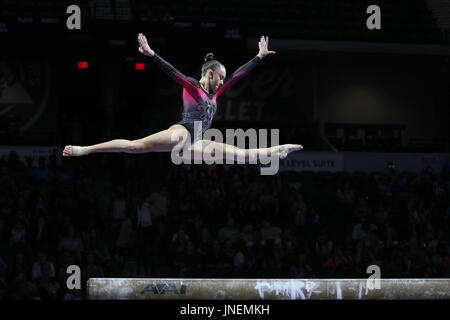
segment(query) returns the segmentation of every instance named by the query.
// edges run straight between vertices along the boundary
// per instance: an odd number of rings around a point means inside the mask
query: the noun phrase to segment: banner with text
[[[284,160],[280,160],[280,171],[312,171],[316,172],[321,171],[326,171],[335,172],[344,170],[344,159],[342,153],[324,152],[297,152],[291,154]]]
[[[280,161],[280,171],[311,171],[315,172],[322,171],[328,171],[332,172],[343,171],[352,172],[356,171],[369,172],[382,172],[388,170],[388,165],[397,172],[408,171],[415,172],[419,172],[423,170],[428,166],[437,172],[441,171],[446,166],[450,167],[450,156],[445,154],[407,153],[387,153],[365,152],[341,152],[337,153],[329,152],[307,152],[303,151],[290,154],[286,159]]]

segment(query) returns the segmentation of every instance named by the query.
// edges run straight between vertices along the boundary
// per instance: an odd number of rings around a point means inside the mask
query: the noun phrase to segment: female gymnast
[[[194,152],[205,150],[221,150],[225,158],[233,160],[245,158],[245,162],[253,162],[261,156],[277,156],[283,159],[291,152],[303,149],[300,144],[285,144],[266,148],[244,149],[214,141],[201,139],[199,132],[194,132],[199,126],[194,127],[194,121],[201,124],[201,130],[203,134],[210,126],[217,107],[216,100],[224,91],[250,72],[263,58],[276,52],[268,50],[268,37],[262,36],[259,42],[259,53],[247,63],[236,70],[230,77],[226,78],[226,70],[223,64],[214,59],[213,54],[208,53],[205,58],[205,62],[202,66],[200,80],[185,76],[162,58],[151,49],[145,37],[141,32],[138,36],[139,47],[137,51],[151,58],[159,68],[183,87],[182,95],[184,108],[182,115],[182,120],[171,126],[167,129],[137,140],[116,139],[106,142],[88,146],[78,146],[66,145],[63,151],[63,157],[84,156],[92,153],[107,152],[122,152],[135,154],[153,152],[171,152],[175,146],[183,145],[183,150]],[[173,139],[174,135],[180,139]]]

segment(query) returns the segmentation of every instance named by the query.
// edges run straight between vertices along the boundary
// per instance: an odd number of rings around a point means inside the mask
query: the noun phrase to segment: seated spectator
[[[406,275],[411,276],[423,277],[423,273],[425,269],[426,256],[424,251],[418,246],[417,238],[411,237],[408,244],[408,249],[403,255],[404,263],[406,267]]]
[[[208,227],[203,227],[202,231],[201,232],[201,236],[199,240],[195,243],[195,247],[196,247],[198,252],[201,256],[205,256],[210,250],[212,240],[212,236],[210,231]]]
[[[33,240],[34,247],[36,250],[49,251],[53,246],[53,239],[55,238],[54,231],[52,227],[49,223],[47,218],[42,212],[38,217],[36,226],[31,230],[31,236],[30,236]]]
[[[62,162],[60,167],[57,168],[56,171],[55,175],[58,182],[63,183],[61,182],[71,181],[69,180],[73,179],[73,172],[69,166],[68,162]]]
[[[300,253],[297,255],[297,259],[295,263],[294,263],[290,265],[288,273],[290,278],[297,278],[295,279],[307,278],[311,277],[313,275],[313,271],[311,266],[307,263],[305,253]]]
[[[236,245],[236,250],[233,259],[233,267],[235,272],[237,271],[241,271],[245,266],[246,261],[245,258],[245,248],[246,244],[244,239],[240,239]]]
[[[159,191],[152,193],[149,198],[150,210],[152,213],[152,218],[156,221],[164,221],[165,218],[168,210],[169,201],[168,196],[168,190],[166,186],[162,186]]]
[[[365,246],[370,249],[371,248],[375,249],[376,250],[380,250],[385,247],[384,241],[382,241],[380,237],[381,237],[382,232],[381,232],[376,228],[374,228],[370,230],[369,229],[368,234],[366,239],[364,242]]]
[[[399,278],[404,277],[405,273],[403,265],[403,261],[402,258],[399,253],[399,249],[398,246],[394,245],[390,248],[387,248],[386,257],[387,257],[386,261],[383,261],[383,267],[382,271],[383,273],[385,278]]]
[[[180,200],[179,205],[179,213],[184,217],[188,217],[195,211],[196,207],[195,203],[192,197],[191,197],[186,193],[184,193],[184,195],[182,199]]]
[[[376,226],[368,221],[368,220],[364,218],[362,219],[353,228],[352,234],[352,238],[355,242],[360,240],[364,241],[368,240],[370,230],[377,230]]]
[[[366,267],[369,261],[369,256],[366,248],[363,241],[362,240],[358,240],[357,242],[356,240],[356,249],[353,254],[351,260],[352,265],[354,272],[355,270],[355,275],[361,275],[366,273]]]
[[[12,246],[19,244],[23,244],[27,241],[26,240],[27,231],[26,231],[24,223],[19,219],[17,219],[15,224],[11,231],[10,236],[10,242]]]
[[[92,277],[104,277],[104,274],[103,269],[100,265],[96,263],[95,259],[95,255],[91,252],[90,252],[86,254],[86,261],[85,265],[83,269],[83,276],[86,280]]]
[[[152,219],[151,215],[149,201],[150,203],[150,196],[147,196],[144,201],[143,201],[138,205],[137,210],[137,226],[140,230],[144,232],[148,231],[149,232],[151,231],[152,223]]]
[[[53,278],[55,277],[55,270],[53,262],[47,261],[47,254],[42,251],[38,253],[38,257],[37,261],[33,263],[32,268],[32,276],[31,278],[33,281],[39,278],[41,278],[42,275],[41,268],[42,265],[47,264],[49,265],[49,276]]]
[[[347,258],[343,255],[341,249],[337,247],[333,250],[333,253],[331,257],[325,262],[324,266],[328,268],[332,268],[336,269],[340,267],[341,265],[346,264],[349,262]]]
[[[127,202],[127,201],[125,197],[124,189],[121,187],[116,187],[114,191],[114,197],[111,202],[112,217],[114,221],[121,221],[126,218]]]
[[[165,237],[166,230],[165,230],[167,215],[169,209],[170,201],[168,189],[166,186],[162,186],[159,191],[157,191],[151,194],[149,200],[149,209],[151,213],[152,217],[152,227],[154,234],[153,243],[154,241],[153,251],[158,252],[158,249],[162,247],[163,240]]]
[[[187,234],[186,233],[184,224],[181,224],[177,232],[173,234],[171,239],[173,243],[178,243],[188,241],[191,239],[189,235]]]
[[[55,279],[51,274],[50,265],[47,263],[42,263],[40,266],[41,273],[40,277],[35,280],[36,284],[39,286],[40,292],[40,296],[46,299],[51,299],[55,300],[58,298],[58,294],[60,287],[59,283]]]
[[[344,256],[349,257],[349,261],[351,259],[352,253],[354,250],[354,244],[352,238],[350,234],[347,234],[345,237],[344,247],[343,248],[343,252]]]
[[[32,169],[32,175],[39,181],[46,181],[50,180],[53,176],[54,174],[54,170],[47,166],[46,167],[45,158],[41,156],[38,161],[38,167]]]
[[[210,250],[207,255],[206,262],[206,267],[209,272],[210,270],[210,274],[215,274],[220,273],[222,268],[223,268],[225,263],[225,259],[222,248],[219,241],[217,239],[213,240],[212,246]]]
[[[125,220],[122,220],[120,229],[119,234],[116,241],[116,245],[122,253],[127,254],[129,254],[132,247],[133,247],[134,241],[133,236],[134,232],[133,223],[131,218],[129,214],[127,212],[127,214],[124,219]]]
[[[322,231],[319,235],[316,242],[315,243],[315,252],[318,257],[322,259],[324,259],[330,255],[333,251],[333,249],[334,245],[332,240],[328,239],[328,237],[325,231]]]
[[[261,234],[261,238],[266,241],[270,240],[278,243],[281,241],[281,237],[282,229],[276,226],[273,226],[268,218],[264,218],[262,221],[262,226],[260,230]]]
[[[225,261],[225,266],[228,267],[232,265],[234,254],[235,256],[236,251],[235,247],[231,240],[229,239],[227,239],[223,244],[223,254]]]
[[[192,220],[192,216],[188,219],[186,220],[190,222],[188,226],[187,227],[187,231],[191,238],[191,239],[196,247],[201,241],[202,234],[204,227],[204,222],[203,218],[200,214],[196,214]],[[180,218],[184,220],[181,215],[180,214]]]
[[[235,227],[235,222],[233,217],[232,216],[228,216],[227,220],[227,224],[226,226],[219,229],[218,238],[220,242],[223,242],[227,240],[231,240],[234,244],[239,238],[239,229]]]
[[[184,273],[185,276],[189,276],[194,277],[200,276],[200,271],[202,267],[202,262],[200,258],[192,241],[187,241],[185,250],[179,253],[177,258],[178,262],[180,268],[185,268]]]
[[[240,234],[239,238],[244,241],[244,243],[248,246],[252,246],[254,241],[253,235],[254,233],[253,228],[253,224],[251,223],[246,223],[243,228],[242,232]]]
[[[389,213],[385,208],[383,204],[384,203],[379,203],[378,208],[375,214],[375,218],[376,222],[380,225],[384,225],[385,223]]]
[[[341,187],[339,187],[336,191],[336,195],[340,202],[342,202],[344,204],[350,205],[354,203],[355,201],[355,194],[349,182],[346,182],[343,188]]]
[[[384,238],[386,242],[386,247],[389,247],[394,246],[398,244],[397,232],[393,226],[392,221],[391,223],[390,218],[387,218],[384,230],[385,230],[384,237]]]
[[[292,211],[296,212],[298,210],[302,212],[306,212],[308,208],[305,202],[304,203],[303,195],[300,193],[298,193],[294,202],[292,205]]]
[[[23,282],[30,280],[30,271],[31,269],[26,261],[26,256],[22,253],[17,253],[14,262],[8,267],[7,272],[7,276],[8,282],[14,283]]]
[[[67,228],[66,235],[62,237],[59,243],[58,248],[59,251],[75,253],[79,258],[81,256],[81,252],[84,250],[82,241],[80,237],[76,236],[75,232],[75,228],[71,225],[70,224]]]
[[[274,205],[275,203],[275,199],[270,187],[269,186],[265,186],[262,191],[260,195],[258,200],[263,206]]]

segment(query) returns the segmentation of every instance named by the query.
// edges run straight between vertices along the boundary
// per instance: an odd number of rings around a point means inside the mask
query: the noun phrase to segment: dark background
[[[337,151],[449,153],[449,8],[438,1],[293,1],[238,0],[192,1],[33,1],[3,0],[0,5],[0,142],[2,146],[55,147],[54,155],[26,162],[12,152],[0,159],[0,294],[3,299],[84,299],[85,281],[90,277],[171,277],[346,278],[367,277],[366,266],[377,263],[381,268],[383,277],[448,277],[449,162],[438,170],[424,167],[412,172],[389,170],[378,172],[285,172],[265,177],[253,166],[171,166],[170,154],[95,154],[80,158],[60,158],[64,145],[87,145],[118,138],[137,139],[167,128],[181,118],[181,88],[138,52],[137,33],[144,33],[155,51],[187,75],[199,78],[204,55],[211,50],[226,67],[228,75],[257,54],[257,39],[262,35],[270,36],[269,49],[277,51],[220,98],[213,128],[280,128],[280,143],[300,143],[309,151]],[[65,289],[66,266],[77,263],[82,269],[83,289],[78,292]],[[67,5],[79,4],[82,14],[81,30],[66,29]],[[376,3],[381,9],[381,30],[367,30],[367,6]],[[148,202],[153,226],[145,228],[138,227],[138,211]],[[136,62],[146,62],[145,71],[134,70]],[[88,61],[88,70],[77,69],[78,61]]]

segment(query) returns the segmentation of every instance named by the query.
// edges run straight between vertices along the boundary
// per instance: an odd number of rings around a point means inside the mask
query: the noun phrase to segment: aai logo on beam
[[[139,293],[144,294],[148,292],[152,292],[154,294],[158,294],[162,295],[163,294],[172,292],[174,294],[186,294],[187,285],[182,284],[178,289],[175,283],[162,283],[156,284],[152,283],[145,286],[145,288]]]

